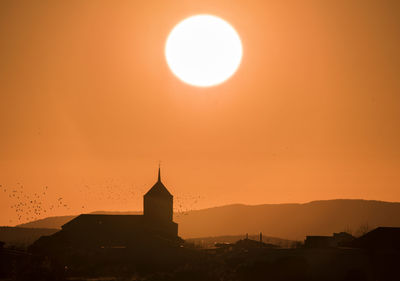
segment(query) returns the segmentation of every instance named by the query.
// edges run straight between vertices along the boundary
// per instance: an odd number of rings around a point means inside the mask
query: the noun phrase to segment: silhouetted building
[[[350,244],[354,239],[352,235],[345,232],[341,232],[339,233],[335,233],[331,236],[306,236],[305,243],[304,241],[304,246],[307,248],[325,248],[343,246],[349,246]]]
[[[240,240],[233,244],[233,249],[236,250],[247,250],[261,248],[277,248],[277,246],[275,245],[262,242],[262,240],[258,241],[246,238],[247,239],[244,239]]]
[[[400,251],[400,227],[379,227],[354,240],[352,244],[354,247],[372,250],[389,250]]]
[[[400,261],[400,227],[379,227],[352,241],[352,246],[364,251],[369,255],[374,275],[374,280],[386,280],[390,281],[395,280],[399,280],[400,273],[399,269]]]
[[[333,234],[333,238],[337,246],[350,246],[352,241],[356,238],[352,235],[346,232],[341,232],[339,233],[335,233]]]
[[[173,220],[173,197],[161,181],[160,168],[158,171],[158,180],[153,186],[144,196],[144,215],[112,215],[82,214],[62,226],[62,230],[50,236],[42,237],[31,246],[32,250],[54,247],[57,248],[62,247],[70,249],[74,249],[78,248],[85,249],[115,249],[128,248],[135,249],[149,247],[153,247],[159,245],[178,245],[182,241],[178,236],[178,226]]]
[[[173,197],[172,195],[163,184],[161,181],[160,169],[159,168],[158,178],[157,182],[153,186],[144,196],[144,215],[145,219],[151,221],[161,223],[168,223],[172,222],[173,216]]]
[[[305,243],[304,241],[304,246],[307,248],[325,248],[337,246],[335,244],[332,236],[306,236]]]

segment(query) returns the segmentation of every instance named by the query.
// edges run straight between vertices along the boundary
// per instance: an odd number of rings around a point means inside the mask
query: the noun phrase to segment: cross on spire
[[[158,182],[161,182],[161,175],[160,168],[160,164],[159,162],[158,176]]]

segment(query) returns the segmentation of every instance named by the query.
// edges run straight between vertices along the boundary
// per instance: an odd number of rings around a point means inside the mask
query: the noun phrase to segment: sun
[[[171,31],[167,39],[165,49],[165,54],[167,63],[174,75],[187,84],[200,87],[208,87],[217,85],[229,79],[237,70],[241,62],[243,50],[241,40],[235,29],[226,21],[218,17],[211,15],[202,14],[189,17],[178,23]]]

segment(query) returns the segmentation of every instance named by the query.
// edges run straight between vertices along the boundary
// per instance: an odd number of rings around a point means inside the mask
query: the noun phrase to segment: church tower
[[[158,173],[158,180],[153,186],[144,196],[144,217],[149,220],[157,222],[164,223],[172,222],[173,216],[173,197],[171,193],[167,189],[161,181],[160,168],[159,166]]]

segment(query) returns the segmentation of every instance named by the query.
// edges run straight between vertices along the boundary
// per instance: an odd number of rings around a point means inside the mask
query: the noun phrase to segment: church
[[[178,235],[178,227],[177,223],[173,222],[173,196],[164,185],[161,180],[160,169],[159,167],[157,181],[152,187],[144,196],[144,210],[143,215],[114,215],[82,214],[62,226],[60,231],[50,236],[46,236],[42,237],[31,246],[31,250],[36,250],[53,248],[84,249],[119,249],[123,248],[134,249],[157,245],[162,245],[177,246],[183,241]]]

